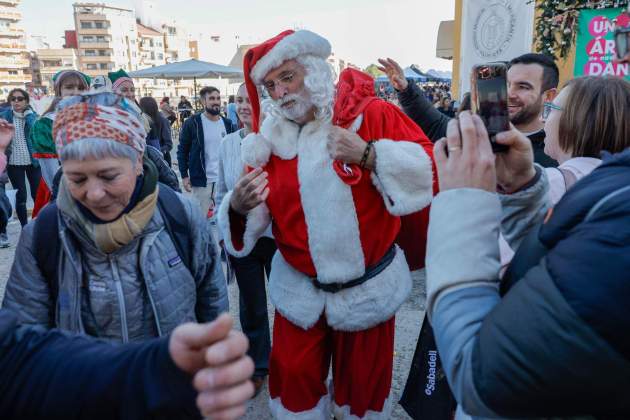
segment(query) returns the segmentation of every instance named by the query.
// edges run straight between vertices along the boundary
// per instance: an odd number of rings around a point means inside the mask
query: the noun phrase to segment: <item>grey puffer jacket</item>
[[[216,318],[220,313],[228,310],[226,284],[214,242],[197,208],[186,198],[179,195],[188,217],[194,247],[192,255],[192,274],[183,264],[167,231],[160,213],[157,209],[142,233],[126,246],[109,255],[102,252],[86,236],[76,222],[61,212],[59,220],[59,237],[61,253],[59,267],[59,295],[56,303],[52,301],[47,281],[38,268],[34,254],[34,247],[46,245],[33,243],[34,223],[29,224],[23,229],[2,306],[18,313],[20,323],[59,328],[123,342],[141,340],[170,333],[179,324],[189,321],[207,322]]]

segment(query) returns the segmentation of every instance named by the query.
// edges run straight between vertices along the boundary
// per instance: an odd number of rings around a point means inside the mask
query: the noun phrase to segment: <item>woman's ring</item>
[[[448,146],[448,151],[451,152],[457,151],[462,149],[461,146],[450,146],[449,148]]]

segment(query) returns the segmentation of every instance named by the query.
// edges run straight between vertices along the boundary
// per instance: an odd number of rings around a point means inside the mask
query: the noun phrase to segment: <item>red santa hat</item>
[[[254,132],[259,132],[260,104],[256,85],[260,85],[266,75],[286,61],[304,55],[311,55],[327,59],[331,53],[331,45],[326,39],[308,30],[287,30],[253,48],[249,49],[245,55],[243,65],[245,82],[252,109],[252,128]]]

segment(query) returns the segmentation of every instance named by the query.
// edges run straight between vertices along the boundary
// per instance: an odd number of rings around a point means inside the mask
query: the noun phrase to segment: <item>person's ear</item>
[[[544,102],[552,102],[558,94],[558,90],[556,88],[552,88],[550,89],[549,89],[543,93],[543,98]]]

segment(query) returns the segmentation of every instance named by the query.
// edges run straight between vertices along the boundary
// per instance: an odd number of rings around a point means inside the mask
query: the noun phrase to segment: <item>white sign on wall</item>
[[[524,53],[531,52],[533,39],[535,4],[526,0],[463,0],[459,88],[460,95],[470,91],[470,73],[474,65],[496,61],[508,61]]]

